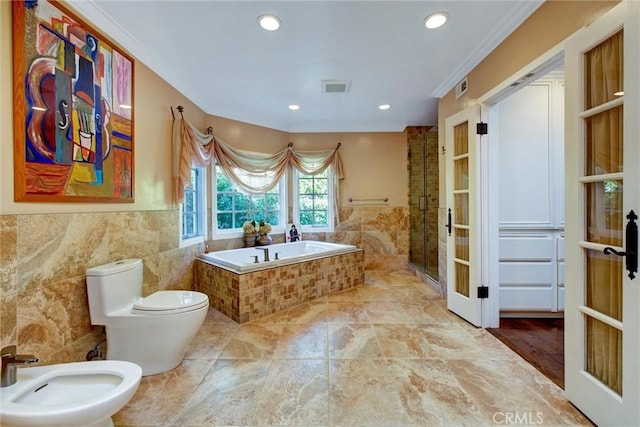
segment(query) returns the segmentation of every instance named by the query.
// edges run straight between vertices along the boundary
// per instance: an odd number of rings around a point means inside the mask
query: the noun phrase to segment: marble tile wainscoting
[[[144,263],[143,296],[162,289],[191,289],[193,278],[193,265],[195,257],[205,249],[203,244],[179,249],[179,212],[175,210],[102,213],[92,213],[0,215],[0,346],[16,344],[21,353],[35,354],[43,364],[59,363],[84,360],[87,352],[103,338],[102,327],[91,327],[87,298],[85,272],[87,268],[126,258],[141,258]]]
[[[320,297],[351,288],[364,283],[364,257],[363,250],[355,252],[343,254],[245,273],[236,273],[200,260],[196,261],[194,289],[208,295],[211,306],[238,323],[243,323],[263,317]]]
[[[143,294],[147,295],[160,289],[191,289],[193,285],[193,267],[196,256],[204,251],[204,245],[200,244],[181,249],[179,245],[179,210],[151,211],[88,213],[68,213],[0,215],[0,346],[16,344],[21,352],[38,355],[42,364],[60,363],[83,360],[88,350],[103,339],[102,328],[91,327],[86,292],[85,272],[87,268],[125,258],[141,258],[144,263]],[[333,233],[305,233],[303,239],[352,244],[364,249],[365,270],[405,270],[408,262],[409,234],[409,207],[378,206],[348,206],[339,209],[341,224]],[[208,242],[210,251],[243,247],[241,238]],[[281,242],[285,236],[274,236],[274,242]]]

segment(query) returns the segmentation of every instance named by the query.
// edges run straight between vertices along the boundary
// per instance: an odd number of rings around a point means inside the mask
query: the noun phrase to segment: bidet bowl
[[[18,369],[16,384],[0,389],[0,426],[42,426],[61,425],[68,426],[113,425],[110,417],[123,407],[131,398],[139,386],[142,370],[138,365],[127,361],[110,360],[104,361],[79,362]]]

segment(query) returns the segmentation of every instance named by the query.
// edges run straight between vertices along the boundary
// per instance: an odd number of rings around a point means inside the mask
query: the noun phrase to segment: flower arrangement
[[[243,224],[242,228],[244,233],[247,234],[255,234],[259,232],[259,224],[254,220],[250,220],[252,221],[245,221]]]
[[[243,223],[242,229],[245,234],[257,234],[264,235],[268,234],[273,230],[270,224],[263,221],[250,220]]]
[[[265,221],[260,221],[258,229],[259,234],[262,235],[266,235],[270,233],[272,229],[271,225],[268,223],[263,222]]]

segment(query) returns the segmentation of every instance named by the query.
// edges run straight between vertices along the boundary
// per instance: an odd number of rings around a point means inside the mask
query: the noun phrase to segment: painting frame
[[[135,61],[128,53],[57,0],[12,1],[14,173],[14,202],[85,202],[134,203],[135,177],[134,109],[135,103]]]

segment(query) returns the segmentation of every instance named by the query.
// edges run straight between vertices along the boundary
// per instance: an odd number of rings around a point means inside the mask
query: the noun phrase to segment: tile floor
[[[116,426],[418,426],[506,425],[508,420],[537,425],[590,425],[589,421],[564,399],[562,390],[486,331],[472,327],[446,310],[446,301],[408,272],[367,272],[365,285],[304,304],[259,320],[239,325],[212,309],[187,353],[184,363],[170,372],[143,378],[138,391],[129,404],[113,417]]]

